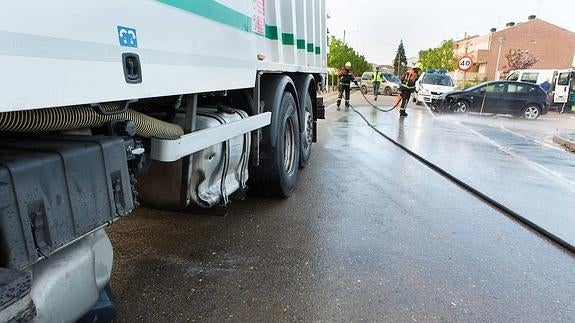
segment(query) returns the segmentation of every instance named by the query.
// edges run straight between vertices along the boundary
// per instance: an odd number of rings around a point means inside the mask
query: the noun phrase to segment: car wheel
[[[469,110],[469,105],[466,101],[460,100],[456,102],[454,106],[454,112],[459,113],[467,113]]]
[[[391,88],[389,87],[385,87],[384,91],[384,95],[391,96],[392,94]]]
[[[367,94],[367,87],[366,86],[362,86],[361,88],[361,92],[364,94]]]
[[[530,120],[534,120],[538,118],[540,114],[540,108],[536,105],[529,105],[525,107],[522,114],[522,118],[524,118]]]

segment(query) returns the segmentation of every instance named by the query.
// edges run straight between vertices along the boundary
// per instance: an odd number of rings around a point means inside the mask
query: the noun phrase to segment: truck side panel
[[[245,0],[241,1],[208,1],[194,2],[179,0],[144,1],[128,0],[105,0],[94,2],[74,2],[58,0],[48,2],[25,0],[9,2],[0,13],[0,88],[11,88],[0,97],[0,112],[140,98],[254,87],[256,69],[322,73],[325,65],[325,42],[324,35],[325,23],[315,11],[325,12],[324,1],[306,1],[304,7],[295,0],[283,1]],[[138,54],[140,65],[141,83],[129,84],[125,79],[122,57],[124,53]],[[307,16],[304,34],[299,34],[296,24]],[[307,52],[306,60],[300,60],[300,52]],[[263,62],[258,62],[258,53],[266,57]]]

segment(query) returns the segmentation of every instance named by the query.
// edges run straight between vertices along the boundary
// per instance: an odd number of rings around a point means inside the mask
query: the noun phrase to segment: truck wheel
[[[299,127],[297,112],[297,105],[293,95],[286,90],[283,94],[280,105],[276,107],[272,107],[272,122],[268,131],[264,131],[264,136],[269,136],[269,138],[263,138],[261,149],[261,154],[260,165],[254,168],[252,179],[256,192],[263,196],[270,197],[278,197],[287,198],[292,194],[295,188],[299,165],[300,144]]]
[[[384,95],[389,96],[393,95],[392,94],[391,88],[389,87],[385,87],[384,91]]]
[[[302,95],[305,95],[304,104],[301,108],[303,111],[303,121],[304,125],[302,136],[300,142],[300,151],[299,164],[300,168],[304,168],[307,164],[310,158],[313,138],[313,128],[314,124],[313,119],[313,106],[311,98],[308,93],[302,93]]]

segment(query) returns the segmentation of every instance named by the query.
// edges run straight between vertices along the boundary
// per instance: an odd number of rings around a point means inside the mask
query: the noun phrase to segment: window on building
[[[524,73],[521,77],[521,81],[526,82],[533,83],[537,83],[538,73]]]

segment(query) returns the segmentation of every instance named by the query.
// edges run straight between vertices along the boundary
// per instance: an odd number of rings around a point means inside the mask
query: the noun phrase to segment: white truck
[[[113,257],[112,246],[103,228],[131,212],[140,203],[163,209],[209,208],[227,206],[231,200],[243,198],[248,187],[266,196],[289,197],[294,190],[299,169],[307,165],[316,132],[316,120],[323,117],[323,107],[315,91],[324,84],[326,69],[326,17],[325,0],[207,0],[203,1],[163,0],[38,1],[22,0],[3,3],[0,13],[0,257],[0,322],[59,322],[112,320],[115,314],[108,287]]]

